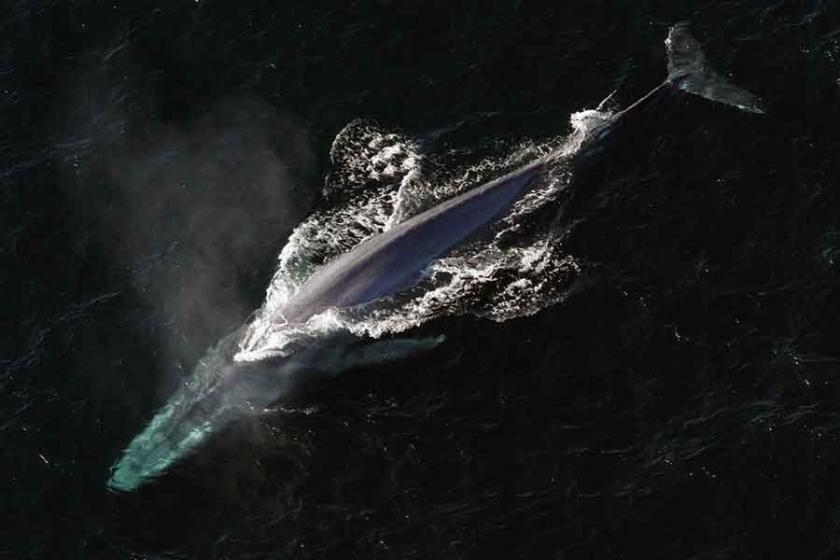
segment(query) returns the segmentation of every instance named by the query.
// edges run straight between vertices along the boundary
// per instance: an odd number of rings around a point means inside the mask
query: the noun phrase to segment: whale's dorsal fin
[[[760,99],[748,91],[729,82],[709,64],[699,42],[690,34],[687,23],[679,23],[670,28],[668,36],[665,41],[668,59],[668,76],[667,81],[682,90],[715,101],[723,103],[754,113],[764,113]]]

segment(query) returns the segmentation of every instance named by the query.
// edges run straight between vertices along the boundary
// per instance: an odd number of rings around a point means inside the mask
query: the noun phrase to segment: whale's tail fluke
[[[698,42],[691,34],[686,23],[679,23],[670,28],[668,36],[665,41],[668,59],[668,75],[667,82],[684,91],[710,100],[727,104],[745,111],[756,113],[765,113],[760,99],[748,91],[729,82],[709,64]]]

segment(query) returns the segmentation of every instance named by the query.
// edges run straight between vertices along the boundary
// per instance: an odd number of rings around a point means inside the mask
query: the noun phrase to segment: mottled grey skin
[[[501,178],[471,190],[405,221],[391,229],[362,243],[321,268],[308,279],[283,310],[284,318],[290,322],[301,322],[330,307],[346,308],[389,296],[415,285],[424,270],[430,263],[444,255],[507,212],[524,193],[544,167],[544,160],[539,160]]]

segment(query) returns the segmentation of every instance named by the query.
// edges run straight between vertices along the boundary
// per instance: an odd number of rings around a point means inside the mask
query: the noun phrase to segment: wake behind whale
[[[342,199],[338,205],[313,215],[292,232],[262,306],[248,323],[224,338],[197,365],[192,376],[131,443],[114,466],[108,488],[127,492],[160,474],[238,416],[260,412],[283,397],[301,375],[332,374],[354,365],[391,360],[436,346],[441,339],[394,339],[388,337],[444,315],[473,314],[499,321],[534,313],[564,298],[581,268],[580,259],[562,252],[563,227],[545,215],[557,216],[572,184],[576,162],[599,154],[602,146],[622,124],[633,126],[632,116],[656,105],[667,91],[680,90],[752,112],[762,112],[758,99],[726,81],[709,64],[684,25],[672,27],[667,40],[669,76],[663,84],[620,113],[599,108],[572,114],[570,133],[552,138],[509,145],[484,159],[450,167],[430,164],[434,157],[423,138],[383,131],[364,121],[353,122],[337,135],[330,154],[335,168],[328,180],[325,194]]]

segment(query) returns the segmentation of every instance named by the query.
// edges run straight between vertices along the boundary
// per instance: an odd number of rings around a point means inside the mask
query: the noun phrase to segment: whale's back
[[[543,162],[539,161],[465,193],[413,217],[385,232],[365,241],[327,264],[313,274],[283,309],[284,317],[291,322],[303,322],[313,315],[330,307],[343,308],[369,302],[392,295],[415,285],[428,264],[447,253],[508,211],[524,192],[542,168]]]

